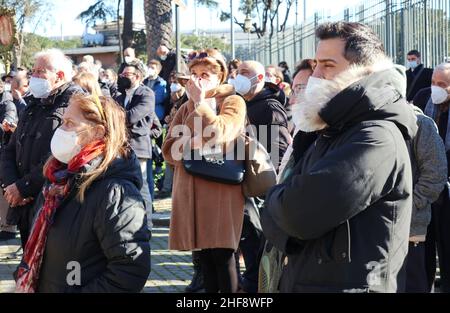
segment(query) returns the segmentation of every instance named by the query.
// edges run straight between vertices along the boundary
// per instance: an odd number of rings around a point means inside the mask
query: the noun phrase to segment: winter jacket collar
[[[354,66],[339,75],[333,80],[329,81],[329,88],[310,98],[306,97],[294,107],[293,116],[298,123],[301,130],[306,131],[324,130],[329,135],[339,132],[359,122],[367,120],[384,119],[390,120],[396,124],[406,138],[411,138],[416,131],[417,127],[412,109],[408,107],[405,101],[397,101],[405,96],[406,86],[404,68],[396,66],[386,58],[381,58],[371,66]]]
[[[71,82],[68,82],[60,86],[51,92],[49,96],[46,98],[41,99],[40,104],[44,106],[50,106],[54,105],[57,101],[58,98],[65,95],[66,91],[72,90],[73,91],[68,94],[69,98],[75,91],[83,92],[83,90],[77,85]],[[68,99],[64,99],[66,100],[62,102],[68,102]],[[79,90],[74,90],[77,89]]]

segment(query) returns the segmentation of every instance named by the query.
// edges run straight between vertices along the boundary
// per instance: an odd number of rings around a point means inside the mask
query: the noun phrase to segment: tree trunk
[[[125,0],[124,3],[124,20],[122,37],[123,47],[126,48],[131,47],[133,43],[133,4],[132,0]]]
[[[156,50],[160,45],[164,45],[171,49],[172,45],[173,30],[172,27],[172,4],[170,0],[144,0],[144,9],[146,28],[147,54],[149,60],[156,58]]]

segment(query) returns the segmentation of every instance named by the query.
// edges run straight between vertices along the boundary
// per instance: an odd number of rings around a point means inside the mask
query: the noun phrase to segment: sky
[[[64,36],[81,36],[85,28],[84,24],[76,18],[80,13],[96,2],[96,0],[77,0],[73,1],[61,0],[48,0],[50,7],[43,15],[38,17],[39,22],[26,25],[26,31],[30,31],[40,35],[49,37]],[[181,27],[182,32],[189,32],[194,30],[197,22],[197,27],[199,30],[220,29],[226,29],[230,27],[230,22],[219,22],[220,9],[229,12],[230,0],[219,0],[219,9],[211,10],[203,7],[199,7],[194,11],[194,0],[184,0],[187,4],[187,10],[181,11],[180,15]],[[324,11],[331,15],[341,12],[345,7],[354,5],[364,0],[306,0],[306,16],[308,17],[317,11]],[[134,21],[144,23],[143,0],[133,0],[134,9],[133,16]],[[242,21],[244,17],[237,9],[241,0],[232,0],[236,17]],[[303,0],[298,0],[298,16],[300,22],[303,16]],[[295,23],[295,7],[293,7],[289,15],[289,24]],[[105,0],[115,8],[117,4],[117,0]],[[333,2],[333,10],[328,9]],[[195,12],[197,16],[195,20]]]

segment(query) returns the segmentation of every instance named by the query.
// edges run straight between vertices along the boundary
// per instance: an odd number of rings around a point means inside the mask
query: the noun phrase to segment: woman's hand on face
[[[190,98],[195,104],[200,103],[205,99],[205,91],[202,86],[200,82],[202,78],[196,78],[192,75],[191,78],[188,82],[186,86],[187,91],[190,97]]]

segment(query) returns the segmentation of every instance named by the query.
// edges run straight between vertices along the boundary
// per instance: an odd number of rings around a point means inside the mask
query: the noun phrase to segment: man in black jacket
[[[0,179],[5,197],[11,208],[8,213],[8,224],[18,226],[21,236],[22,246],[25,246],[30,231],[32,215],[30,217],[32,206],[44,183],[43,166],[51,154],[50,149],[50,142],[54,132],[62,123],[61,119],[70,98],[74,92],[83,92],[80,88],[71,83],[72,71],[72,65],[70,61],[60,50],[51,49],[36,54],[32,77],[30,81],[30,88],[32,95],[27,100],[27,106],[8,144],[2,152],[0,162]]]
[[[152,158],[151,129],[153,122],[155,107],[155,97],[153,91],[148,87],[142,84],[145,73],[144,65],[137,59],[128,62],[119,76],[118,83],[118,90],[123,93],[116,99],[118,103],[122,105],[126,111],[127,125],[129,132],[131,146],[139,159],[143,180],[143,184],[141,190],[141,194],[146,204],[146,208],[148,225],[150,230],[152,229],[152,201],[147,180],[147,161]]]
[[[421,55],[419,51],[415,50],[410,50],[407,55],[407,63],[409,68],[406,72],[407,78],[407,101],[412,101],[419,90],[431,86],[431,79],[433,72],[433,70],[429,68],[425,68],[423,64],[421,64]]]
[[[265,237],[288,256],[288,261],[281,278],[280,287],[281,292],[400,292],[404,290],[405,274],[403,266],[408,250],[413,188],[410,158],[405,140],[413,137],[417,130],[416,118],[412,108],[405,100],[405,75],[400,68],[396,68],[386,56],[382,43],[369,27],[359,23],[335,22],[320,25],[316,31],[319,42],[316,54],[317,65],[308,82],[302,102],[297,105],[302,109],[297,122],[300,130],[310,132],[317,131],[319,136],[311,146],[306,145],[300,158],[284,182],[270,189],[266,197],[266,206],[262,213],[262,225]],[[299,149],[294,144],[294,151]]]
[[[261,63],[254,61],[245,61],[238,67],[238,74],[232,82],[237,92],[245,99],[247,107],[247,114],[249,122],[252,126],[258,139],[266,149],[271,156],[274,165],[277,169],[290,142],[290,135],[288,129],[287,115],[285,110],[284,103],[280,103],[281,97],[285,101],[284,95],[275,84],[265,83],[265,68]],[[259,208],[262,202],[258,199],[246,199],[244,215],[243,229],[241,237],[240,248],[244,257],[246,268],[242,281],[242,289],[247,292],[256,292],[258,284],[258,270],[261,254],[261,249],[263,240],[262,231],[259,219]]]
[[[259,140],[271,156],[274,165],[277,169],[291,140],[290,134],[288,130],[288,120],[284,104],[281,99],[285,100],[284,94],[275,84],[265,83],[265,68],[261,63],[254,61],[245,61],[238,67],[238,75],[233,83],[237,92],[245,99],[247,107],[247,114],[250,124],[256,128],[256,134]]]

